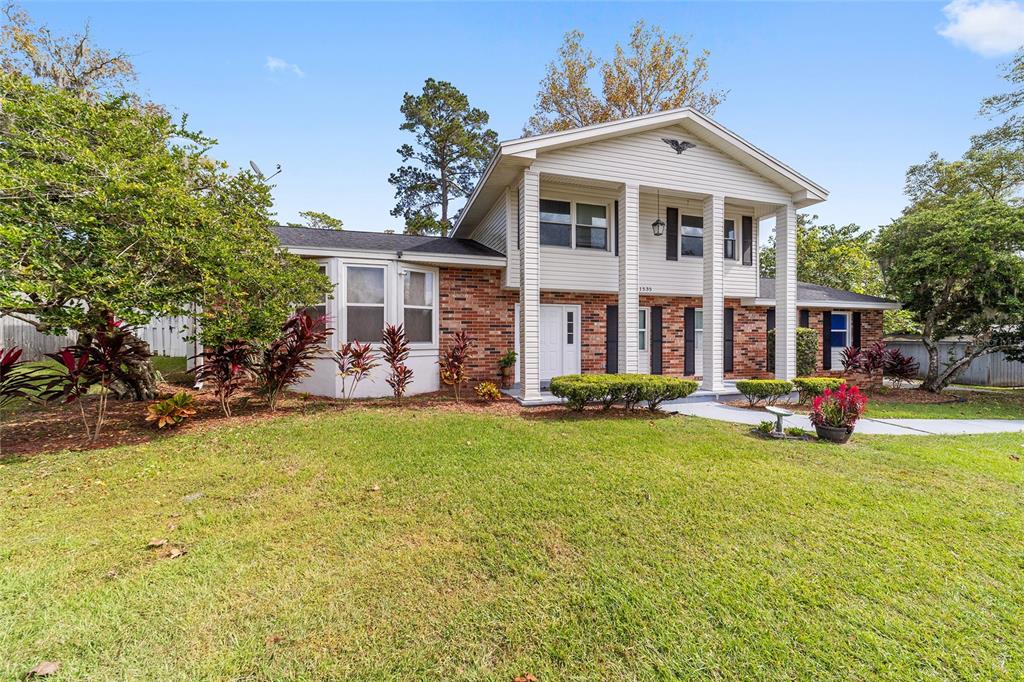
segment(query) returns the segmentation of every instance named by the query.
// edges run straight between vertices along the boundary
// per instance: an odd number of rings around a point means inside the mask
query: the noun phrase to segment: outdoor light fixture
[[[653,232],[656,237],[661,237],[664,233],[666,225],[665,221],[661,219],[660,198],[660,188],[658,191],[658,212],[656,220],[652,222],[652,226]]]

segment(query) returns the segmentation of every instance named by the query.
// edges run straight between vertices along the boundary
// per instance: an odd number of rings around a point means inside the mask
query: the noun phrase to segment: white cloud
[[[952,41],[984,56],[993,57],[1013,53],[1024,44],[1024,5],[1015,0],[952,0],[943,10],[948,20],[947,24],[939,29],[939,33]]]
[[[304,78],[306,73],[297,65],[286,61],[277,57],[268,56],[264,67],[271,72],[282,72],[291,73],[300,78]]]

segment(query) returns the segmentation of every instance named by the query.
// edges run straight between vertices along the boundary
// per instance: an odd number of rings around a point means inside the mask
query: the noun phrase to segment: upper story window
[[[409,270],[404,274],[403,299],[403,323],[408,341],[412,343],[433,343],[434,317],[434,276],[432,272]]]
[[[385,298],[386,294],[385,275],[385,268],[381,266],[362,266],[350,265],[345,268],[346,280],[345,311],[346,341],[372,342],[377,343],[382,340],[382,333],[385,323]]]
[[[735,220],[724,220],[724,258],[736,260],[737,255],[737,242]]]
[[[557,246],[581,249],[591,249],[607,251],[609,247],[609,219],[607,206],[576,202],[541,199],[540,204],[540,244],[547,246]]]
[[[681,255],[703,257],[703,218],[700,216],[680,215],[680,233]]]

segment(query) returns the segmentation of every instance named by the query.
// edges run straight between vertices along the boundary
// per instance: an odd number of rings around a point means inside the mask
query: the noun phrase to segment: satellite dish
[[[265,177],[262,171],[255,161],[250,160],[249,164],[254,172],[262,179]]]

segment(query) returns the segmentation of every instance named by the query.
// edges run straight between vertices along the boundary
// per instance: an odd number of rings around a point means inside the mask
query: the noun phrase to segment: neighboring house
[[[470,373],[473,381],[498,379],[498,359],[510,349],[518,351],[518,396],[526,403],[540,401],[542,387],[552,376],[580,372],[647,373],[699,377],[705,390],[723,391],[725,379],[796,375],[795,328],[801,323],[822,331],[821,370],[837,367],[839,351],[846,345],[866,345],[882,337],[882,310],[897,307],[892,301],[796,282],[796,210],[826,200],[826,190],[698,112],[682,109],[501,143],[460,217],[452,238],[277,227],[280,243],[295,253],[317,259],[335,286],[334,296],[322,304],[333,323],[332,350],[345,340],[378,341],[384,323],[404,323],[412,344],[413,392],[438,390],[437,353],[455,331],[466,330],[477,346]],[[762,220],[775,218],[778,281],[759,279],[758,249]],[[321,395],[340,396],[341,386],[333,364],[325,360],[301,388]],[[362,395],[388,394],[381,367]],[[767,330],[776,328],[775,369],[767,367]]]

